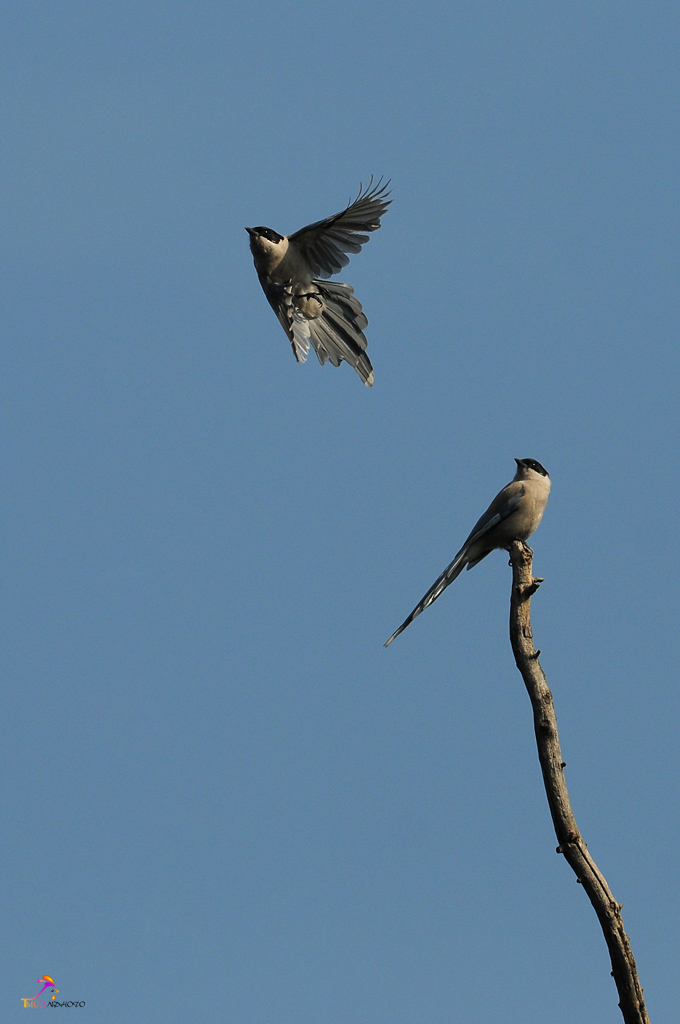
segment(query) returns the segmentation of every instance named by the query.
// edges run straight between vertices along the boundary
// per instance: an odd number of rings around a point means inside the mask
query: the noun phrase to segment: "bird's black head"
[[[275,244],[281,241],[283,237],[278,233],[272,229],[262,226],[252,228],[248,227],[244,228],[249,234],[252,239],[256,237],[263,237]]]
[[[529,458],[523,459],[516,459],[515,460],[518,466],[522,466],[533,470],[541,475],[548,477],[549,475],[547,471],[537,460]]]

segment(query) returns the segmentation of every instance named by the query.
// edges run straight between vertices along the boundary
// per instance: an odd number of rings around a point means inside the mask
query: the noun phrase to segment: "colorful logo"
[[[52,994],[49,998],[53,998],[58,991],[53,980],[50,976],[44,975],[38,981],[37,983],[44,982],[43,987],[41,988],[36,996],[28,998],[22,998],[25,1008],[29,1006],[33,1007],[36,1005],[34,1001],[38,999],[43,992],[48,988],[52,988]],[[43,1002],[37,1005],[45,1006]]]

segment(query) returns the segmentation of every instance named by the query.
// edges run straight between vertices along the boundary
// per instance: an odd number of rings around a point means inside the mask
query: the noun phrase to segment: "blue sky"
[[[3,835],[0,862],[6,893],[0,993],[1,1019],[14,1020],[47,972],[64,998],[86,1000],[82,1020],[256,1024],[478,1024],[621,1020],[604,943],[591,907],[556,848],[534,747],[529,705],[506,636],[511,570],[499,552],[462,577],[385,652],[382,644],[439,574],[521,456],[540,459],[554,480],[546,516],[533,541],[536,573],[547,578],[533,605],[534,632],[555,698],[570,790],[579,827],[623,910],[652,1020],[670,1020],[677,1007],[678,891],[678,244],[678,7],[667,3],[209,3],[6,1],[0,19],[2,426]],[[394,200],[378,233],[342,273],[364,305],[376,385],[368,391],[348,367],[298,366],[254,274],[244,224],[265,224],[286,233],[340,209],[373,174],[392,178]]]

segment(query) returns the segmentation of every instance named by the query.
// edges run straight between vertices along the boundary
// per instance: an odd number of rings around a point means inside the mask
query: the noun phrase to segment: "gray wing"
[[[520,481],[512,481],[501,490],[474,526],[461,550],[465,550],[475,542],[479,540],[490,530],[503,520],[510,516],[517,508],[521,499],[525,493],[524,483]]]
[[[365,191],[361,186],[357,199],[340,213],[308,225],[288,237],[306,258],[313,276],[328,277],[340,271],[349,261],[348,253],[358,253],[370,237],[362,232],[372,232],[380,228],[380,219],[392,200],[387,200],[389,181],[382,185],[382,178],[374,187],[372,177]]]

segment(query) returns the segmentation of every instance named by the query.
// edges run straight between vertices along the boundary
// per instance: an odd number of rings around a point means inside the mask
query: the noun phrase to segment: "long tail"
[[[354,295],[352,287],[344,283],[315,280],[314,284],[322,295],[325,308],[320,316],[309,321],[310,340],[322,365],[328,360],[337,367],[343,359],[355,369],[366,386],[371,387],[374,381],[374,371],[366,353],[367,341],[363,331],[368,322],[360,304]]]
[[[444,571],[410,614],[386,642],[383,646],[388,647],[398,635],[404,631],[410,623],[435,601],[463,570],[466,564],[466,550],[464,547],[456,556],[450,565]]]

